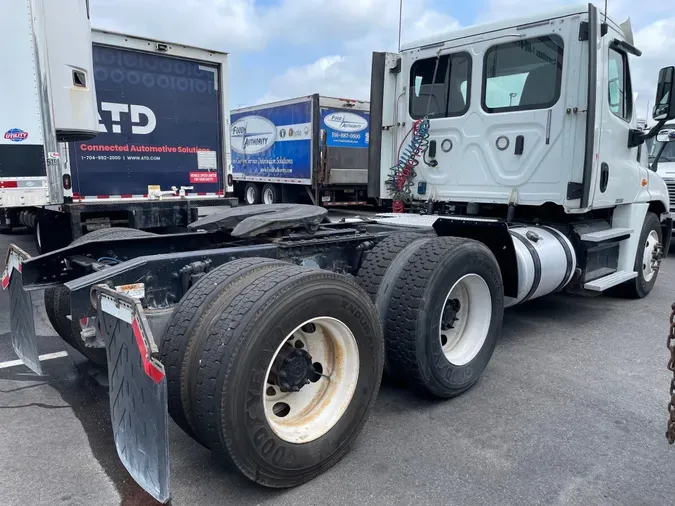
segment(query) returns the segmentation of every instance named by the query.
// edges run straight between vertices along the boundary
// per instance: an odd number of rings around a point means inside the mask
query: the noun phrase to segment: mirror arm
[[[633,129],[629,130],[628,148],[631,149],[635,147],[640,146],[643,142],[656,136],[661,129],[665,124],[667,120],[664,119],[660,121],[652,127],[646,134],[643,130]]]
[[[663,142],[650,166],[649,167],[652,171],[657,172],[658,166],[659,161],[665,148],[668,143],[664,142]]]

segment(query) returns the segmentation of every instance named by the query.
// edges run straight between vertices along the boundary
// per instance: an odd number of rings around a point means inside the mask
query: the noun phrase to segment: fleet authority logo
[[[262,152],[270,148],[276,141],[277,130],[275,125],[269,120],[261,116],[246,116],[233,123],[231,127],[231,147],[233,151],[242,154],[254,154]]]
[[[362,131],[368,127],[368,121],[363,117],[353,113],[347,112],[336,112],[326,115],[324,121],[325,125],[331,129],[343,132],[358,132]]]

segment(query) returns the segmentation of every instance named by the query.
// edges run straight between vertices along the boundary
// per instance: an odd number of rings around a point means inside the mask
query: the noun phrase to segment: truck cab
[[[406,197],[411,201],[458,202],[491,205],[543,206],[551,203],[570,215],[636,201],[649,201],[667,211],[668,199],[664,182],[639,163],[638,150],[640,144],[630,145],[629,138],[639,127],[633,100],[629,55],[638,56],[641,52],[633,46],[630,24],[619,24],[602,15],[592,6],[565,7],[544,18],[526,17],[461,30],[411,43],[396,57],[391,55],[392,64],[383,86],[390,95],[383,103],[383,141],[379,166],[386,176],[380,178],[379,193],[388,194],[386,171],[396,165],[397,150],[389,147],[401,145],[413,122],[428,117],[429,127],[425,142],[430,147],[415,168],[416,178]]]
[[[655,136],[667,120],[675,119],[671,95],[674,68],[661,69],[653,114],[656,125],[647,132],[635,109],[629,57],[641,57],[641,51],[634,46],[630,22],[618,23],[591,5],[566,6],[543,16],[526,16],[463,29],[418,40],[403,47],[399,54],[374,53],[372,67],[370,164],[381,168],[369,182],[369,196],[392,200],[394,212],[416,210],[426,214],[462,216],[505,221],[510,228],[546,225],[560,231],[574,244],[578,272],[567,288],[602,291],[628,282],[637,284],[636,295],[645,296],[645,279],[654,280],[652,265],[657,267],[663,250],[669,248],[672,226],[668,189],[661,175],[650,170],[643,154],[645,141]],[[554,271],[565,269],[563,261]]]

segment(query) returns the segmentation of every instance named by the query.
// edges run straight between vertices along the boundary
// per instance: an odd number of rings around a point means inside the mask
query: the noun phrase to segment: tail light
[[[233,178],[232,174],[228,174],[227,179],[227,184],[228,186],[232,186],[233,184]]]
[[[66,190],[70,190],[71,188],[71,178],[70,174],[64,174],[62,178],[63,184],[63,188]]]

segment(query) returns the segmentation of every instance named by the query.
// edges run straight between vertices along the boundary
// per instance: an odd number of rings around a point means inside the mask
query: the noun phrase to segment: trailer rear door
[[[0,62],[2,73],[0,80],[0,207],[9,207],[29,205],[42,205],[50,203],[47,181],[46,141],[43,131],[43,125],[48,119],[43,118],[43,108],[46,104],[42,97],[39,78],[41,74],[36,74],[36,63],[39,59],[40,55],[32,37],[33,25],[27,1],[16,1],[3,4],[0,16],[0,32],[6,42]],[[58,161],[50,157],[49,162]]]
[[[99,135],[91,141],[73,143],[69,148],[74,197],[104,197],[108,196],[141,197],[149,193],[149,187],[159,187],[167,192],[171,187],[194,186],[188,194],[216,194],[223,191],[224,165],[219,65],[158,53],[145,52],[96,43],[93,47],[95,77],[99,114]]]
[[[370,118],[369,109],[369,103],[365,102],[336,98],[320,97],[322,139],[324,139],[323,182],[328,185],[368,185],[368,154]]]

